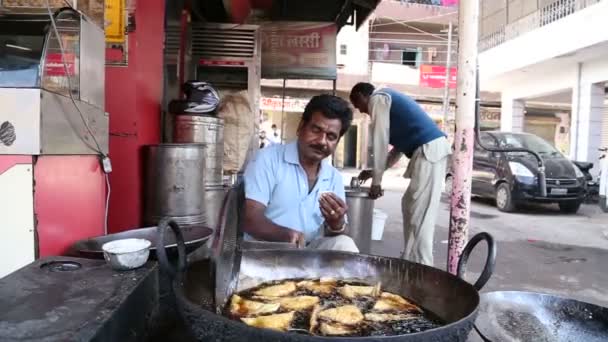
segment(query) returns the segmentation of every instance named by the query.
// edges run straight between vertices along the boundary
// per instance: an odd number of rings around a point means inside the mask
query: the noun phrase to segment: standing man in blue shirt
[[[423,109],[411,98],[397,91],[387,88],[376,90],[371,83],[359,83],[352,88],[349,99],[358,110],[371,116],[373,133],[373,170],[363,170],[359,176],[360,181],[372,178],[372,185],[370,189],[370,197],[375,198],[382,196],[381,184],[383,173],[392,166],[405,154],[410,160],[404,178],[410,178],[409,186],[402,199],[402,209],[405,247],[401,258],[416,262],[433,266],[433,242],[436,218],[439,206],[448,155],[451,149],[445,135]],[[394,147],[388,151],[389,144]]]
[[[341,174],[328,162],[327,157],[332,155],[340,139],[352,123],[353,114],[348,103],[339,97],[328,95],[320,95],[312,98],[305,108],[297,133],[297,141],[283,145],[276,144],[259,151],[246,167],[244,179],[246,201],[245,206],[244,232],[251,238],[266,241],[294,243],[301,247],[359,252],[352,238],[345,235],[347,206],[345,202],[345,191]]]

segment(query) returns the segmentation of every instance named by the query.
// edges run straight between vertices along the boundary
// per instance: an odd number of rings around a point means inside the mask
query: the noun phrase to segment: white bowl
[[[151,244],[150,240],[142,239],[130,238],[128,239],[122,239],[109,242],[102,245],[102,249],[104,252],[104,257],[114,270],[130,270],[138,268],[145,264],[149,256],[149,251]]]

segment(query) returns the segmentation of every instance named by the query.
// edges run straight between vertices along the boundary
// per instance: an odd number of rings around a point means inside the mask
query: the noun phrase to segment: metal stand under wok
[[[239,230],[241,218],[242,190],[237,187],[230,191],[224,203],[219,234],[221,238],[215,243],[214,258],[210,268],[209,260],[186,261],[186,252],[179,227],[171,221],[163,220],[159,225],[157,242],[162,245],[166,231],[169,227],[177,237],[179,260],[176,268],[169,263],[163,248],[158,248],[157,254],[161,267],[174,277],[172,284],[179,311],[193,335],[200,341],[333,341],[342,338],[305,335],[292,332],[283,332],[254,328],[218,314],[232,293],[238,290],[255,286],[264,281],[301,277],[312,278],[323,276],[332,276],[338,278],[355,278],[374,283],[380,281],[384,289],[408,297],[446,322],[444,326],[422,332],[404,335],[348,338],[359,341],[466,341],[477,314],[479,302],[479,291],[490,277],[494,269],[496,252],[494,240],[488,233],[477,234],[467,245],[459,264],[459,275],[464,274],[470,253],[480,241],[485,240],[488,245],[488,255],[484,269],[478,281],[473,285],[447,272],[427,266],[399,259],[351,253],[324,250],[245,248],[239,242]]]

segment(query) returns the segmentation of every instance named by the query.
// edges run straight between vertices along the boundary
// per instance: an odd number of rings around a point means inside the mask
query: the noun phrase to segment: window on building
[[[346,55],[347,53],[347,45],[345,44],[341,44],[340,47],[340,54],[342,55]]]
[[[407,65],[415,67],[419,66],[421,62],[421,49],[419,48],[417,49],[408,49],[402,50],[402,59],[401,64],[403,65]]]

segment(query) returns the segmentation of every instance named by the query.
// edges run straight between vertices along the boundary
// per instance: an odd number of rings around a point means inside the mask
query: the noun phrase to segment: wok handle
[[[176,222],[168,218],[162,218],[157,227],[156,252],[161,269],[167,273],[173,278],[177,277],[185,271],[186,267],[186,248],[184,239],[181,230]],[[169,262],[165,246],[165,233],[168,227],[172,230],[176,237],[176,241],[178,256],[177,269]]]
[[[485,240],[488,247],[488,252],[484,268],[480,276],[474,285],[477,291],[480,291],[490,278],[494,271],[496,260],[496,244],[492,236],[486,232],[482,232],[475,235],[467,244],[464,249],[458,262],[457,275],[459,278],[464,279],[464,275],[466,271],[467,264],[470,254],[480,241]]]

